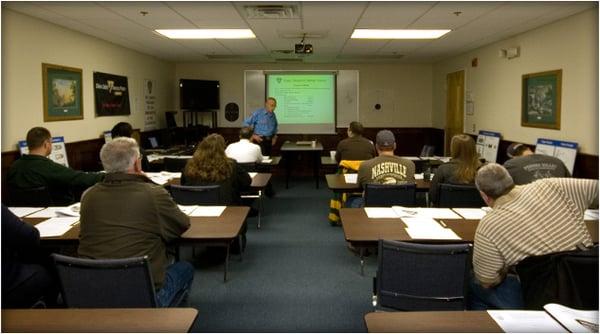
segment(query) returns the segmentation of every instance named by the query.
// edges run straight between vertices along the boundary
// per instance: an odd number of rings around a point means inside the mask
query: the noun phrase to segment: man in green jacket
[[[141,167],[141,158],[137,142],[133,138],[119,137],[103,145],[100,155],[103,166],[107,173],[105,179],[87,190],[82,196],[80,214],[80,242],[78,252],[80,256],[97,259],[109,259],[148,256],[150,268],[155,285],[157,301],[160,307],[170,306],[175,297],[188,291],[193,279],[194,269],[190,263],[183,261],[172,263],[167,254],[167,245],[177,240],[190,226],[190,219],[178,207],[164,187],[155,184],[143,174]]]
[[[34,127],[28,131],[26,140],[29,150],[29,154],[24,155],[13,163],[7,174],[7,184],[10,189],[23,189],[40,187],[45,186],[48,190],[53,202],[47,205],[68,205],[73,203],[75,199],[72,193],[72,188],[86,189],[99,181],[104,177],[104,173],[88,173],[74,170],[70,168],[54,162],[48,158],[52,150],[52,141],[50,132],[46,128],[40,127]]]

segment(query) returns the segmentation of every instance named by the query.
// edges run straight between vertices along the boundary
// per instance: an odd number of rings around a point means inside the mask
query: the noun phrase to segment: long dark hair
[[[463,134],[453,136],[451,143],[451,157],[458,162],[458,168],[456,174],[457,180],[462,183],[472,183],[474,179],[480,164],[476,150],[475,142],[471,136]]]
[[[188,162],[185,167],[184,172],[187,178],[209,182],[219,182],[229,178],[232,174],[233,167],[231,163],[225,155],[225,140],[220,134],[211,134],[201,141],[192,158]]]

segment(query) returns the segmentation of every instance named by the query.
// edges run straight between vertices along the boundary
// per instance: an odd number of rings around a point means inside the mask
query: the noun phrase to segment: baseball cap
[[[395,137],[393,133],[389,130],[382,130],[377,133],[376,138],[376,144],[381,147],[390,147],[394,145],[395,143]]]
[[[524,144],[515,142],[515,143],[510,144],[507,149],[506,153],[508,157],[512,158],[516,156],[518,156],[523,152],[526,147]]]

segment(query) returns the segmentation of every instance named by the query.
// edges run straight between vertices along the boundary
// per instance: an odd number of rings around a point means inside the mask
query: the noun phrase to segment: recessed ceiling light
[[[247,39],[256,37],[250,29],[156,29],[155,31],[162,35],[172,39]]]
[[[440,37],[451,31],[450,29],[436,30],[414,29],[355,29],[351,37],[355,39],[435,39]]]

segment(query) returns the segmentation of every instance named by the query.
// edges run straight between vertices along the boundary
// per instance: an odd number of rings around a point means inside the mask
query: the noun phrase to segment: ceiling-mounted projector
[[[295,49],[294,49],[296,54],[312,54],[313,52],[313,48],[312,44],[308,44],[298,43],[300,44],[295,44]]]

